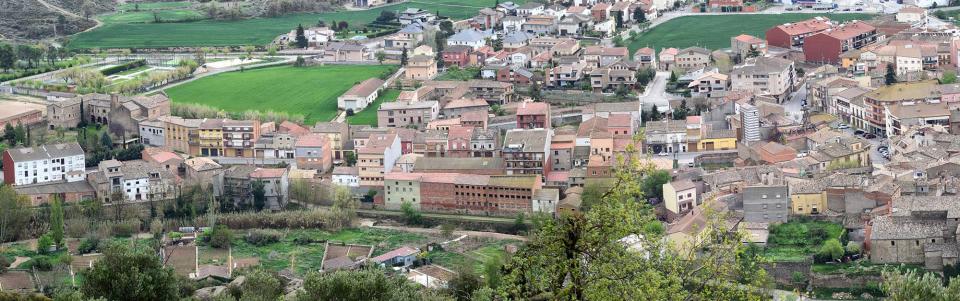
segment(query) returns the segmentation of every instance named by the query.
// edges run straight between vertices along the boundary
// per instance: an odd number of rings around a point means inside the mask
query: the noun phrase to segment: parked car
[[[796,156],[798,158],[803,158],[808,156],[808,153],[806,152],[798,152]]]
[[[837,125],[837,129],[848,129],[850,128],[849,125],[848,125],[844,123],[841,123]]]
[[[866,132],[862,130],[861,130],[857,129],[859,130],[854,131],[854,135],[858,136],[862,136],[867,133]]]
[[[864,134],[863,137],[867,139],[876,139],[877,137],[876,135],[871,133],[866,133],[868,134]]]
[[[658,156],[669,156],[669,153],[662,151],[659,154],[658,152]]]
[[[689,162],[688,164],[687,162],[687,167],[694,168],[692,167],[696,167],[695,166],[694,162]]]
[[[877,147],[877,149],[880,153],[881,152],[888,151],[890,149],[886,146],[881,146]]]

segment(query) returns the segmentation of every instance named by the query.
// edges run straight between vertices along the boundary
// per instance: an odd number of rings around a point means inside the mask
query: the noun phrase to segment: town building
[[[4,151],[2,160],[3,164],[3,175],[4,183],[14,186],[58,182],[70,182],[83,181],[85,174],[85,152],[77,142],[69,143],[44,145],[29,147],[11,148]]]
[[[369,138],[365,145],[357,148],[357,159],[358,175],[360,179],[360,186],[383,186],[383,175],[392,171],[396,162],[402,154],[400,140],[397,134],[373,134]]]
[[[364,109],[376,100],[383,85],[384,81],[377,78],[370,78],[354,86],[338,98],[338,108],[342,110],[353,110],[354,112],[358,112]]]
[[[776,26],[767,30],[765,34],[767,45],[788,49],[803,49],[804,42],[805,38],[814,35],[832,28],[836,25],[827,18],[818,16],[811,19],[792,23],[788,23]]]
[[[542,175],[546,173],[550,170],[550,146],[552,131],[551,129],[534,129],[530,130],[520,129],[508,130],[504,138],[503,147],[501,155],[504,158],[506,173],[508,175],[537,174]]]
[[[551,129],[551,121],[550,106],[548,103],[540,102],[521,102],[518,106],[516,115],[517,117],[517,129]]]
[[[743,201],[744,221],[758,223],[784,223],[788,221],[790,210],[790,198],[788,186],[782,185],[758,185],[745,187],[742,194]]]

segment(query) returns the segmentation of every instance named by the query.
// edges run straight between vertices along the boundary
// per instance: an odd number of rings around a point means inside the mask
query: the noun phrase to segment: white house
[[[165,122],[158,120],[144,120],[139,123],[140,142],[145,145],[160,147],[165,146]]]
[[[351,110],[356,112],[364,109],[378,97],[379,91],[384,83],[384,81],[377,78],[371,78],[354,86],[349,90],[338,98],[338,108],[342,110]]]
[[[73,182],[85,180],[85,158],[84,151],[77,142],[70,143],[46,145],[8,149],[3,154],[3,163],[4,183],[12,185],[22,185],[44,183],[60,181]]]
[[[359,187],[359,183],[360,181],[358,173],[358,167],[354,166],[353,167],[343,166],[335,167],[332,174],[332,179],[333,183],[340,186],[355,187]]]
[[[475,50],[486,45],[486,39],[496,39],[496,35],[490,30],[483,31],[471,28],[459,32],[447,38],[447,45],[452,46],[461,45],[468,46]]]

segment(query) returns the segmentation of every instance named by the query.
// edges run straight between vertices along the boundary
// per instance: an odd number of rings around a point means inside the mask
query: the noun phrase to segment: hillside
[[[83,18],[84,15],[94,15],[101,12],[112,10],[114,5],[113,0],[0,0],[0,30],[0,37],[8,40],[25,41],[33,41],[69,35],[83,31],[96,25],[95,21]]]

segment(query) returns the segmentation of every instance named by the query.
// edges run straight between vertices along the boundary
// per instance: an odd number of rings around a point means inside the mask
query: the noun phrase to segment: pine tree
[[[402,66],[406,66],[408,62],[408,53],[407,48],[403,48],[401,55],[400,60]]]
[[[54,197],[51,204],[50,209],[50,232],[55,244],[59,247],[63,245],[64,235],[64,213],[63,209],[62,202],[59,197]]]
[[[650,121],[656,121],[660,120],[660,114],[656,105],[653,105],[650,111],[649,118]]]
[[[297,28],[296,31],[296,44],[298,48],[305,48],[308,46],[308,42],[306,37],[305,36],[304,28],[303,27],[301,23]]]
[[[897,83],[897,80],[895,70],[892,64],[888,64],[887,67],[885,78],[885,85],[889,85]]]

